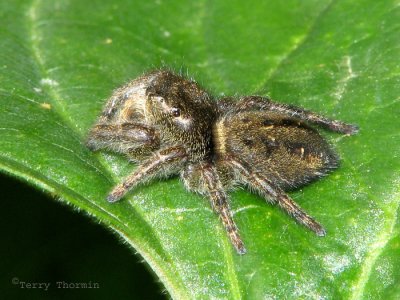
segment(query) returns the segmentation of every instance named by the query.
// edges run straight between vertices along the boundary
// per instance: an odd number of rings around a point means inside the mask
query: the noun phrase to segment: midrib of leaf
[[[166,272],[171,269],[171,265],[163,265],[164,259],[152,249],[143,245],[134,242],[129,235],[113,225],[113,220],[106,217],[105,219],[109,222],[109,226],[120,236],[131,245],[131,247],[137,250],[150,266],[156,273],[172,297],[183,299],[190,294],[181,280],[182,276],[178,279],[173,273],[178,273],[176,266],[174,272]],[[127,226],[115,216],[95,203],[79,194],[72,191],[70,196],[65,187],[53,182],[47,178],[44,180],[39,180],[34,173],[31,177],[26,178],[27,172],[19,172],[18,168],[8,168],[3,164],[4,168],[15,174],[20,173],[21,177],[29,179],[34,183],[45,188],[46,190],[56,192],[55,186],[64,193],[69,203],[74,203],[74,199],[81,199],[81,201],[75,204],[80,208],[84,207],[83,203],[88,202],[95,206],[97,210],[105,212],[105,216],[109,216],[116,218],[118,226]],[[33,0],[27,12],[28,26],[29,30],[28,35],[30,38],[32,54],[40,73],[41,78],[48,78],[48,73],[45,68],[38,42],[39,32],[36,25],[37,21],[37,9],[40,4],[40,0]],[[62,98],[58,91],[53,86],[49,85],[47,92],[55,107],[54,110],[69,128],[76,134],[79,139],[82,139],[82,134],[77,129],[72,118],[66,112],[65,107],[60,99]],[[109,176],[115,182],[119,181],[117,177],[112,171],[108,164],[101,155],[96,155],[100,163],[106,169]],[[141,211],[135,210],[140,215],[142,222],[146,223],[153,233],[154,238],[157,236],[150,225],[143,216]],[[163,256],[168,257],[170,261],[174,263],[174,260],[168,255],[161,253]],[[92,210],[87,206],[86,209],[88,212]],[[92,212],[96,215],[99,213]],[[54,187],[50,186],[54,183]]]

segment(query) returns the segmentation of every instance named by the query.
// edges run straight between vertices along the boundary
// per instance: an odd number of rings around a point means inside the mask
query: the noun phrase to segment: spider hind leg
[[[240,99],[240,101],[236,104],[235,111],[238,112],[248,110],[267,110],[276,112],[284,114],[288,116],[297,118],[301,120],[321,126],[335,132],[351,135],[358,133],[359,129],[358,126],[352,124],[348,124],[337,120],[329,119],[323,116],[313,112],[296,106],[279,103],[273,101],[268,98],[263,97],[259,96],[247,96]]]
[[[256,190],[263,198],[279,205],[287,214],[291,216],[299,223],[308,228],[319,236],[325,236],[326,232],[322,225],[317,222],[309,215],[295,202],[280,188],[265,177],[252,170],[250,166],[236,158],[232,158],[227,161],[240,175],[241,181],[247,184]]]

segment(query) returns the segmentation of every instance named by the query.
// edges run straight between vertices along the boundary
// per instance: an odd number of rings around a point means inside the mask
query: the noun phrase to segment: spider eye
[[[173,117],[179,117],[181,114],[181,112],[179,108],[172,108],[171,112]]]

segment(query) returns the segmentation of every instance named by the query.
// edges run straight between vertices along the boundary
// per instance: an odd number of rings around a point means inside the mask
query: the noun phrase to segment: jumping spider
[[[308,123],[318,125],[333,131],[345,134],[354,134],[359,130],[356,126],[329,119],[298,107],[276,103],[267,98],[258,96],[245,96],[238,99],[227,97],[215,100],[195,82],[184,78],[166,70],[158,70],[142,76],[117,89],[112,95],[99,119],[90,132],[87,144],[91,150],[105,149],[124,154],[139,165],[124,181],[115,187],[107,197],[108,202],[119,201],[128,191],[153,178],[179,174],[187,189],[208,197],[214,210],[218,213],[233,245],[239,254],[244,254],[246,250],[232,217],[227,192],[240,184],[246,185],[258,193],[269,202],[277,204],[297,221],[313,231],[319,236],[325,236],[325,229],[294,202],[284,191],[290,189],[296,188],[319,178],[338,166],[338,158],[323,138]]]

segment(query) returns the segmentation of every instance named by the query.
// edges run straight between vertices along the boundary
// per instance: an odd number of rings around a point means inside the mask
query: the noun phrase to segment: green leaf
[[[398,1],[316,1],[171,1],[77,1],[19,0],[0,3],[0,133],[0,168],[52,194],[58,199],[83,211],[117,233],[147,261],[173,298],[245,298],[368,299],[400,297],[399,157],[400,67],[398,61],[400,53],[400,7]],[[244,189],[231,194],[234,215],[249,253],[241,257],[235,253],[218,219],[205,199],[185,191],[178,179],[156,182],[133,191],[124,201],[112,205],[104,201],[108,191],[135,167],[118,155],[91,153],[84,145],[84,138],[113,89],[148,70],[162,65],[187,71],[214,94],[267,94],[282,102],[295,104],[359,126],[360,134],[350,137],[324,132],[342,158],[342,166],[331,175],[290,195],[327,228],[328,236],[319,238],[299,225],[278,209]]]

